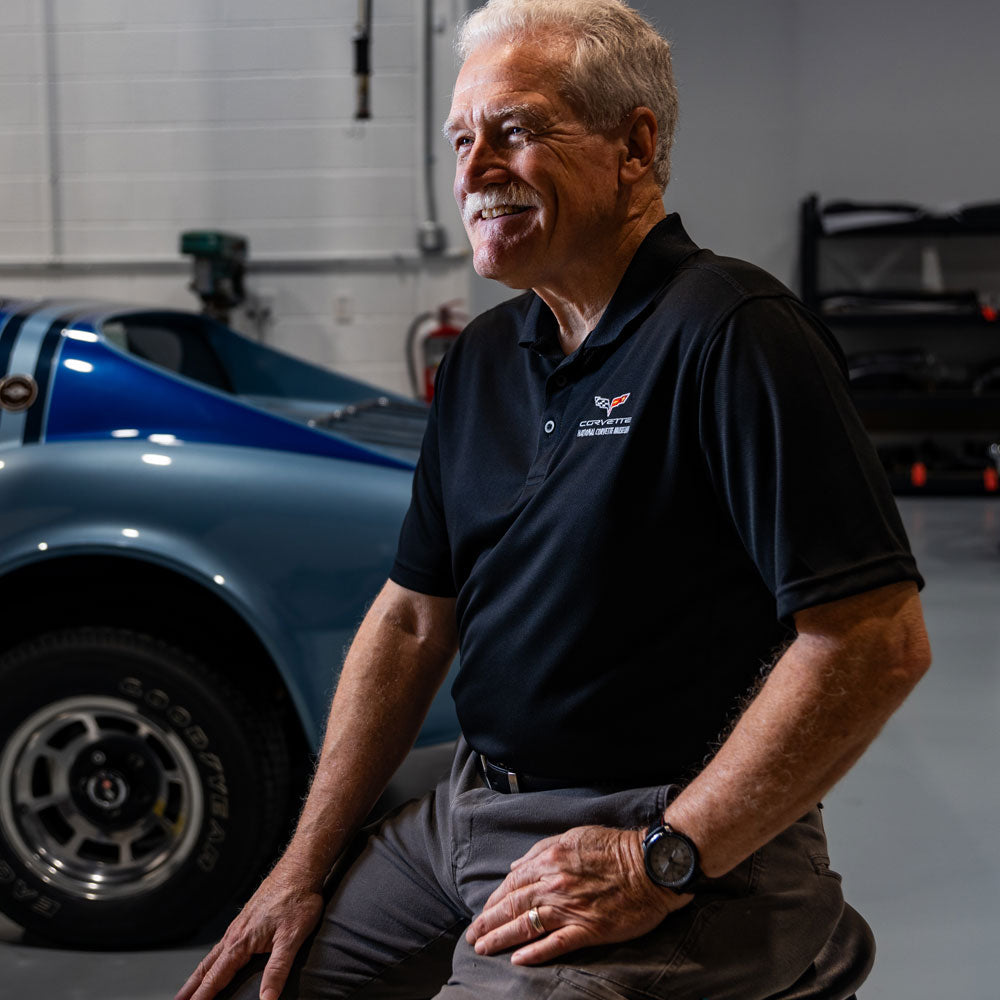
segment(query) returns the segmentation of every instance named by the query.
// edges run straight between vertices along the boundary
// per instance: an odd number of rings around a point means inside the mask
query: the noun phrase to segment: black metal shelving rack
[[[863,345],[865,350],[879,351],[888,331],[896,341],[908,331],[923,339],[953,345],[957,336],[981,338],[982,349],[1000,359],[1000,319],[994,306],[985,304],[974,291],[934,292],[882,289],[875,291],[846,287],[823,287],[821,276],[824,252],[843,241],[935,241],[958,237],[986,237],[983,260],[1000,275],[1000,223],[981,214],[972,222],[959,216],[924,215],[909,221],[827,231],[818,195],[812,194],[800,205],[800,292],[805,303],[824,320],[845,347]],[[1000,389],[976,392],[970,387],[951,384],[916,388],[853,388],[854,399],[880,454],[895,492],[1000,496]],[[850,308],[840,312],[831,305],[850,299]]]

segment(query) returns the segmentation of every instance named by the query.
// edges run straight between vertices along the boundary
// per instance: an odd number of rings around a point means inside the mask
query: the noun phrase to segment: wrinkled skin
[[[535,965],[583,947],[627,941],[655,929],[667,915],[690,902],[692,895],[679,895],[653,884],[644,870],[640,832],[585,825],[541,841],[511,865],[511,872],[486,902],[482,913],[471,924],[465,936],[479,954],[489,955],[517,947],[510,959],[514,964]],[[534,907],[546,932],[540,935],[532,925],[527,912]]]
[[[261,997],[265,1000],[277,999],[287,979],[298,950],[317,925],[323,910],[324,899],[317,889],[303,885],[292,872],[282,869],[279,864],[263,882],[227,930],[224,936],[200,963],[176,996],[175,1000],[207,1000],[222,990],[255,954],[271,953],[262,980]]]

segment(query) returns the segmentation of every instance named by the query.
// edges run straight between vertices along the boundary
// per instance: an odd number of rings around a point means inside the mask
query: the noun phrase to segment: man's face
[[[454,191],[474,253],[474,266],[480,275],[498,280],[514,288],[543,288],[563,284],[575,258],[601,251],[613,240],[619,189],[618,172],[620,146],[607,137],[593,134],[558,92],[556,71],[561,57],[558,44],[529,43],[516,45],[485,45],[473,52],[460,70],[445,131],[457,155]]]

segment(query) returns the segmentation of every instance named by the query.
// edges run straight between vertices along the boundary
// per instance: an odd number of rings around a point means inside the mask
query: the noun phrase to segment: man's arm
[[[701,865],[707,876],[722,875],[813,807],[858,759],[930,665],[930,648],[915,584],[905,582],[803,611],[794,616],[798,634],[709,766],[678,798],[668,811],[668,821],[706,847]]]
[[[263,1000],[279,997],[298,949],[317,924],[322,910],[322,886],[334,863],[366,816],[412,745],[457,648],[454,600],[418,594],[389,581],[369,609],[348,652],[333,700],[319,762],[295,832],[284,854],[219,942],[203,960],[178,994],[176,1000],[208,1000],[219,992],[254,954],[271,952],[260,989]]]
[[[703,870],[709,877],[724,874],[811,809],[859,757],[930,665],[930,650],[915,584],[900,583],[803,611],[795,616],[797,635],[712,761],[669,807],[665,819],[699,845]],[[486,955],[521,944],[511,957],[516,964],[536,964],[584,946],[628,940],[653,928],[669,913],[692,899],[653,885],[644,871],[640,832],[583,827],[540,842],[519,861],[470,927],[467,939]],[[526,913],[536,907],[546,933],[539,938]]]

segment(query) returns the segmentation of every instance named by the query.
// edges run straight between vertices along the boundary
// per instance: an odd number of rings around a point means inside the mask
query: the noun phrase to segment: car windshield
[[[233,389],[229,376],[208,340],[196,317],[155,314],[122,315],[103,324],[103,332],[106,339],[119,349],[167,370],[223,391],[232,393]]]

